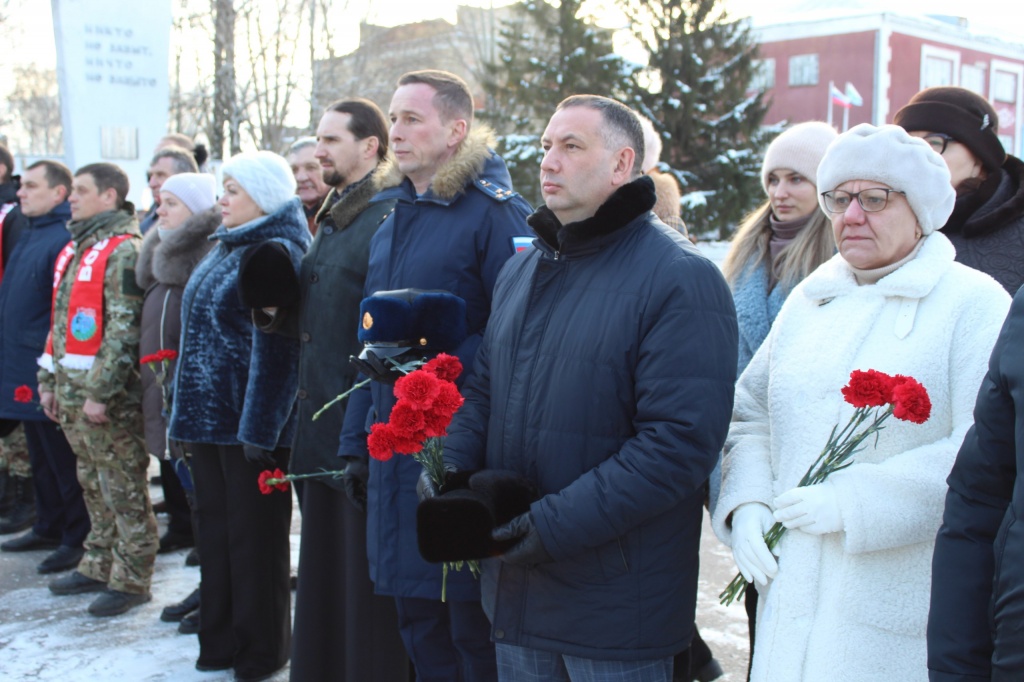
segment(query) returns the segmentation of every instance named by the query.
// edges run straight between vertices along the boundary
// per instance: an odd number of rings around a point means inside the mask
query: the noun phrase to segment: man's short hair
[[[5,145],[0,144],[0,164],[3,164],[6,168],[5,172],[0,178],[0,182],[5,183],[11,180],[14,169],[14,162],[13,157]]]
[[[605,142],[609,148],[626,146],[632,148],[635,153],[633,176],[636,177],[642,174],[642,164],[645,154],[645,145],[643,127],[636,113],[628,107],[613,99],[601,96],[584,94],[571,96],[563,100],[555,110],[560,110],[572,107],[586,107],[599,111],[605,124],[604,129]]]
[[[155,165],[160,159],[166,158],[172,159],[175,174],[182,173],[197,173],[199,169],[192,152],[184,148],[175,146],[170,146],[157,151],[150,162],[150,166]]]
[[[117,198],[116,208],[120,209],[125,203],[129,187],[129,178],[123,169],[111,163],[93,163],[80,168],[73,174],[77,177],[88,174],[92,177],[99,193],[102,193],[112,188],[115,190]]]
[[[73,177],[69,168],[60,162],[49,160],[40,160],[30,165],[26,170],[33,170],[39,167],[43,167],[47,185],[51,188],[58,186],[63,186],[66,190],[65,196],[70,195]]]
[[[436,92],[433,101],[442,121],[446,123],[456,119],[465,119],[469,125],[473,122],[474,105],[473,98],[468,86],[463,79],[452,73],[439,70],[421,70],[406,73],[400,77],[397,83],[398,87],[409,84],[421,83],[431,86]]]
[[[377,155],[379,160],[383,160],[387,156],[389,137],[389,127],[387,119],[379,107],[372,101],[359,97],[335,101],[326,107],[326,112],[335,112],[349,114],[348,129],[358,141],[371,137],[376,137],[378,141]]]
[[[287,151],[287,155],[290,155],[309,147],[315,147],[317,143],[316,137],[312,136],[305,136],[297,139],[290,145]]]

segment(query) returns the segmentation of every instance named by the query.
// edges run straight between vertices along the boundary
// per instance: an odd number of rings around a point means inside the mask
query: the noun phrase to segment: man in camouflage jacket
[[[69,261],[58,258],[51,338],[38,375],[40,400],[47,417],[59,422],[78,458],[78,474],[93,528],[84,542],[86,552],[76,571],[51,583],[50,590],[57,595],[102,592],[88,609],[95,616],[112,616],[150,600],[150,585],[158,543],[157,526],[147,489],[148,458],[142,439],[141,384],[137,365],[143,291],[136,284],[134,270],[140,244],[138,224],[133,205],[125,200],[129,180],[120,167],[100,162],[83,167],[75,174],[70,201],[73,221],[68,224],[73,252],[66,251]],[[102,274],[102,293],[85,294],[77,285]],[[86,347],[83,343],[96,342],[99,333],[98,346]]]

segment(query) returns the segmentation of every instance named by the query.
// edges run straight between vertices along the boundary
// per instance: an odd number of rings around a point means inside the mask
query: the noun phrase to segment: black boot
[[[13,486],[10,482],[9,469],[0,470],[0,519],[10,513],[14,505],[14,499]]]
[[[9,514],[0,521],[0,534],[6,534],[18,532],[29,528],[35,523],[36,513],[34,488],[30,477],[10,476],[7,486],[13,486],[14,505]]]

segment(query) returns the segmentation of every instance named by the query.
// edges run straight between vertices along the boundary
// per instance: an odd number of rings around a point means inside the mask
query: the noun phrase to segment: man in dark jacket
[[[331,190],[317,216],[319,223],[312,245],[303,258],[300,273],[298,419],[289,472],[303,474],[339,468],[336,452],[347,402],[337,402],[314,421],[312,416],[334,397],[352,387],[357,372],[348,357],[359,353],[357,334],[359,308],[368,265],[370,239],[395,206],[396,198],[377,199],[377,193],[391,185],[386,118],[376,105],[365,99],[348,99],[331,104],[320,119],[313,153]],[[407,677],[408,664],[398,632],[394,600],[374,594],[367,567],[365,511],[348,500],[341,479],[326,477],[305,480],[302,498],[302,528],[291,661],[291,679],[296,682],[337,680],[351,682],[389,682]]]
[[[513,544],[500,558],[483,561],[483,605],[493,624],[500,680],[607,679],[670,682],[673,655],[688,647],[693,631],[704,486],[725,439],[731,413],[737,353],[737,325],[730,292],[717,268],[651,212],[656,200],[653,183],[638,170],[644,152],[642,128],[633,111],[603,96],[581,95],[561,102],[542,137],[541,187],[546,204],[528,219],[538,236],[535,249],[519,254],[506,265],[494,289],[494,308],[461,409],[455,416],[445,448],[445,465],[458,471],[509,470],[534,481],[542,495],[527,512],[493,531],[494,540]]]
[[[36,358],[43,354],[50,323],[54,264],[60,252],[71,239],[66,227],[71,214],[67,200],[72,182],[71,171],[57,161],[38,161],[25,171],[18,194],[22,211],[28,220],[28,228],[11,254],[0,290],[0,418],[23,422],[31,462],[37,514],[33,527],[23,535],[0,545],[3,551],[55,550],[37,567],[41,574],[73,569],[83,556],[82,544],[91,526],[77,475],[75,455],[58,425],[46,417],[38,407],[39,396],[36,392]],[[15,400],[19,388],[32,394],[27,401]]]
[[[465,300],[468,338],[455,350],[469,374],[491,309],[491,293],[499,271],[528,231],[525,221],[531,207],[514,191],[504,162],[489,147],[489,131],[473,123],[473,100],[466,84],[454,74],[438,71],[419,71],[402,75],[390,106],[390,146],[397,160],[396,187],[381,192],[377,200],[396,200],[395,208],[372,238],[364,294],[406,288],[448,291]],[[467,570],[447,575],[447,602],[441,602],[442,566],[424,562],[417,550],[415,515],[418,502],[415,487],[422,466],[407,456],[385,462],[367,461],[366,438],[368,421],[387,422],[395,400],[391,385],[373,382],[370,389],[353,394],[346,413],[339,453],[350,460],[346,481],[356,501],[367,505],[367,549],[371,575],[377,594],[395,596],[403,641],[422,682],[463,679],[485,682],[496,678],[494,650],[488,636],[489,626],[480,606],[478,583]],[[364,499],[359,488],[365,480],[368,490]]]
[[[1024,534],[1019,518],[1024,499],[1024,487],[1019,473],[1024,466],[1024,353],[1024,287],[1018,291],[991,356],[989,370],[981,386],[974,411],[975,423],[966,435],[950,475],[942,525],[937,536],[932,567],[931,599],[927,635],[929,679],[933,682],[951,682],[965,680],[1024,680],[1024,566]]]

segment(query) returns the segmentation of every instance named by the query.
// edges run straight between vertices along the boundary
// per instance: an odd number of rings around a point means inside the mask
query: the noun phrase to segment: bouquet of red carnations
[[[901,375],[892,376],[875,370],[853,370],[849,382],[842,390],[844,400],[856,408],[849,421],[841,430],[835,425],[821,453],[799,482],[798,488],[822,483],[833,473],[851,465],[853,456],[867,439],[873,435],[877,438],[886,420],[891,416],[917,424],[924,423],[930,417],[931,403],[925,388],[913,378]],[[720,595],[720,604],[729,605],[745,590],[748,581],[738,573]],[[777,521],[763,537],[769,549],[774,549],[787,529]]]

